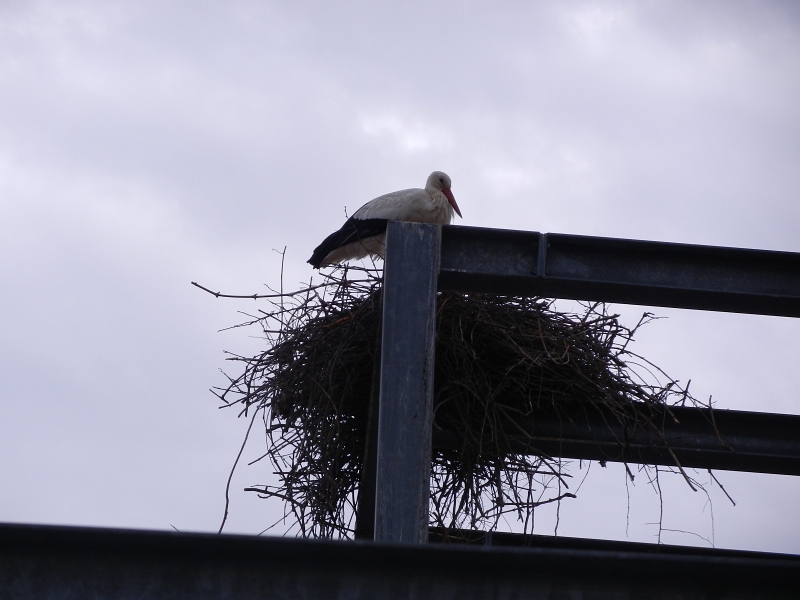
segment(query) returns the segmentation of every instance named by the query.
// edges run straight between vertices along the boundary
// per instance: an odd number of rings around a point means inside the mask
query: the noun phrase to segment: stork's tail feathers
[[[333,251],[348,244],[384,233],[387,227],[388,219],[357,219],[350,217],[341,229],[329,235],[313,252],[312,256],[307,262],[317,269],[325,264],[325,258]]]

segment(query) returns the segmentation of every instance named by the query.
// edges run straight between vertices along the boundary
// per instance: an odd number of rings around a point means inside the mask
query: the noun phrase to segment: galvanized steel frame
[[[606,542],[498,535],[492,547],[432,544],[426,546],[248,536],[0,524],[0,597],[11,600],[102,598],[106,599],[199,600],[286,598],[299,599],[378,600],[460,598],[468,600],[512,598],[590,598],[597,600],[648,598],[654,600],[725,600],[757,598],[771,600],[796,598],[800,582],[800,557],[762,553],[658,546],[619,542]]]
[[[423,543],[428,537],[418,523],[427,520],[427,491],[430,463],[430,425],[432,405],[432,368],[436,285],[430,285],[438,270],[438,290],[537,296],[779,316],[800,317],[800,254],[793,253],[503,230],[390,222],[387,229],[383,345],[382,365],[377,468],[379,476],[376,490],[375,541]],[[661,416],[666,432],[665,439],[656,439],[645,431],[629,433],[622,426],[610,427],[602,414],[591,414],[577,406],[567,420],[541,418],[529,428],[531,437],[520,441],[521,449],[574,458],[674,465],[676,455],[682,466],[800,475],[800,416],[680,408]],[[446,434],[433,441],[436,446],[448,446]],[[423,502],[422,513],[411,509],[413,502]]]

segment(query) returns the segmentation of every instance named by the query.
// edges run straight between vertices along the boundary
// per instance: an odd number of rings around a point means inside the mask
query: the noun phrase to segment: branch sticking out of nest
[[[647,312],[633,329],[624,327],[602,304],[586,305],[580,314],[557,312],[551,300],[445,292],[438,294],[434,434],[448,434],[457,441],[454,448],[434,451],[430,500],[431,525],[446,529],[496,529],[501,518],[513,517],[531,531],[534,507],[572,497],[563,461],[530,449],[519,450],[526,431],[521,425],[571,402],[604,409],[606,415],[627,427],[644,426],[658,430],[651,420],[640,423],[630,407],[661,407],[693,400],[687,390],[627,347],[638,328],[652,318]],[[351,537],[364,461],[368,414],[381,323],[381,280],[376,271],[342,266],[327,273],[321,284],[309,285],[305,291],[270,299],[271,309],[254,316],[244,325],[260,325],[268,341],[267,350],[253,357],[231,356],[231,360],[242,363],[243,371],[215,392],[226,405],[238,405],[246,412],[264,410],[268,457],[281,484],[247,488],[263,496],[283,499],[286,517],[294,522],[303,537]]]

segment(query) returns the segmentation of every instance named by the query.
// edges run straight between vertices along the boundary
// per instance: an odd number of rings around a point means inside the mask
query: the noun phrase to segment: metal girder
[[[378,426],[374,540],[383,542],[418,543],[427,541],[435,340],[436,280],[439,266],[440,230],[438,226],[415,223],[390,222],[387,229],[387,249],[383,303],[380,392]]]
[[[768,599],[796,598],[800,583],[800,557],[788,555],[706,549],[669,551],[669,547],[619,543],[550,542],[529,536],[521,540],[526,548],[457,546],[436,544],[421,546],[266,537],[17,525],[0,525],[0,597],[16,600],[107,598],[121,599],[146,598],[154,600],[184,598],[201,600],[282,598],[355,600],[412,598],[423,600],[442,598],[591,598],[598,600],[646,598],[657,600],[681,598],[689,600]]]
[[[439,289],[562,298],[732,312],[800,317],[800,253],[793,253],[493,229],[443,226]],[[546,454],[579,459],[621,461],[675,466],[675,456],[683,466],[800,475],[800,416],[714,410],[716,431],[708,409],[673,408],[677,423],[665,413],[639,417],[660,420],[665,431],[663,440],[650,428],[627,428],[613,416],[585,406],[563,406],[560,415],[539,414],[535,420],[523,425],[531,436],[514,440],[517,449],[531,448]],[[445,448],[458,442],[452,435],[439,436],[436,441]]]
[[[507,426],[504,431],[524,429],[529,435],[516,435],[509,440],[509,450],[524,453],[536,453],[548,456],[578,459],[672,466],[739,471],[791,475],[800,475],[800,416],[684,407],[671,407],[669,411],[642,406],[639,410],[626,409],[627,420],[600,406],[576,403],[560,405],[558,411],[538,412],[527,421],[515,420],[515,427]],[[459,439],[455,433],[439,433],[434,436],[434,449],[459,449]]]
[[[687,546],[590,538],[577,538],[568,536],[509,532],[503,531],[486,531],[463,529],[432,527],[428,530],[430,543],[481,545],[485,547],[499,548],[530,548],[597,551],[604,552],[621,552],[626,553],[697,556],[712,557],[751,557],[764,556],[762,552],[700,546]],[[800,555],[788,555],[795,559],[800,563]]]
[[[391,357],[384,355],[382,364],[375,539],[424,542],[421,526],[422,513],[411,509],[413,497],[427,505],[427,478],[420,489],[412,472],[428,477],[430,465],[424,452],[430,449],[420,431],[429,431],[433,343],[431,336],[437,286],[430,283],[438,268],[438,289],[511,295],[524,295],[720,311],[800,317],[800,254],[655,242],[451,226],[441,227],[441,253],[433,251],[434,226],[390,221],[387,236],[383,352],[394,351]],[[622,418],[595,405],[560,406],[558,413],[540,413],[516,426],[527,433],[508,440],[510,450],[570,458],[800,475],[800,417],[678,408],[669,413],[646,407],[624,409],[641,413]],[[440,448],[459,448],[458,433],[437,434],[434,445]],[[380,453],[384,442],[393,450]],[[381,488],[381,472],[385,481],[393,480]],[[378,522],[393,522],[388,529]]]
[[[743,249],[507,230],[447,226],[442,228],[442,247],[439,289],[550,297],[644,305],[757,314],[800,317],[800,253]]]

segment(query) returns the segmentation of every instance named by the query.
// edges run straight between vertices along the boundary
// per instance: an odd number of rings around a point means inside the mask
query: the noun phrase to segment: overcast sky
[[[224,351],[253,352],[262,345],[241,329],[218,334],[255,303],[218,300],[188,285],[193,280],[230,293],[253,293],[277,282],[280,260],[273,250],[287,246],[287,285],[309,279],[307,259],[314,246],[365,201],[391,190],[422,186],[432,169],[447,171],[467,225],[800,251],[800,5],[795,2],[315,2],[49,2],[0,0],[0,521],[213,531],[220,525],[226,476],[247,424],[220,410],[207,388],[223,383]],[[800,324],[798,320],[656,309],[667,318],[647,326],[636,345],[639,351],[720,407],[800,414]],[[737,502],[735,508],[713,487],[711,506],[679,480],[666,483],[664,528],[666,542],[724,546],[800,553],[800,483],[796,478],[721,472],[718,476]],[[622,469],[594,465],[577,499],[561,507],[559,534],[655,542],[660,504],[640,477],[627,495]],[[268,479],[264,464],[236,472],[228,531],[259,533],[281,509],[240,490]],[[537,532],[553,533],[554,512],[538,512]],[[615,306],[632,325],[643,308]],[[245,454],[254,458],[263,449],[254,443]]]

